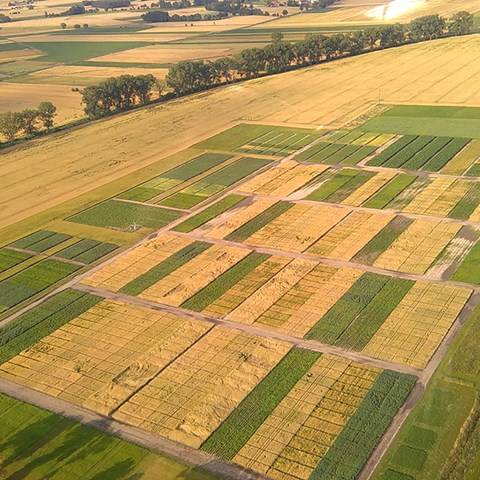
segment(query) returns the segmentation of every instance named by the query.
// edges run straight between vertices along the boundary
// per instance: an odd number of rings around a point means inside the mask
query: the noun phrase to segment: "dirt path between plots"
[[[0,379],[0,392],[16,399],[33,405],[109,434],[146,448],[166,454],[184,463],[201,467],[213,473],[237,480],[268,480],[268,477],[252,472],[234,464],[219,459],[207,453],[159,436],[116,420],[80,406],[74,405],[64,400],[39,392],[4,379]]]

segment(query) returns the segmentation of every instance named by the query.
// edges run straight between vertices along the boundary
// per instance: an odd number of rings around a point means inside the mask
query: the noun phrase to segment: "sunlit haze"
[[[409,13],[420,8],[426,4],[426,0],[394,0],[390,2],[376,7],[368,11],[366,15],[371,18],[389,21],[397,18],[407,13]]]

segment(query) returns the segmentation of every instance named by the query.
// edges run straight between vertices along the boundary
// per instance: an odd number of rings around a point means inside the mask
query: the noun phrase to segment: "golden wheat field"
[[[13,221],[13,214],[17,221],[68,199],[97,187],[182,149],[238,122],[250,120],[283,125],[286,121],[293,125],[316,127],[323,125],[340,126],[350,121],[376,104],[380,93],[381,102],[398,103],[448,103],[477,106],[480,102],[480,88],[476,79],[480,66],[476,60],[476,52],[480,46],[480,35],[429,42],[342,60],[328,65],[305,69],[231,86],[139,110],[127,116],[122,116],[91,124],[82,128],[32,143],[19,149],[4,153],[4,161],[0,167],[1,178],[8,178],[7,186],[0,194],[0,226],[5,226]],[[170,142],[158,142],[155,135],[158,123],[163,125],[163,133]],[[25,181],[25,170],[29,170],[34,161],[37,175],[30,181]],[[45,87],[45,92],[53,88],[73,99],[64,87]],[[82,159],[82,171],[75,175],[77,162]],[[58,153],[69,147],[68,159]],[[123,168],[112,168],[112,162],[120,161]],[[59,107],[60,116],[68,117]],[[95,144],[88,141],[92,138],[97,138]],[[21,88],[15,85],[8,89]],[[79,102],[76,111],[80,114]],[[139,151],[138,144],[144,147]]]

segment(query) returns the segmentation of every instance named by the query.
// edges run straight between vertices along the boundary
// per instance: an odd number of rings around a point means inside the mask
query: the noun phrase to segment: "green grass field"
[[[359,128],[364,131],[409,135],[425,135],[466,138],[480,138],[480,108],[470,107],[426,106],[395,106],[384,113],[368,121]]]
[[[95,57],[109,54],[140,47],[153,44],[150,42],[90,42],[86,43],[82,42],[28,42],[28,46],[34,49],[43,51],[45,55],[38,58],[42,61],[65,63],[73,63]]]
[[[478,449],[480,428],[480,358],[478,354],[478,345],[480,341],[480,308],[477,305],[428,385],[422,398],[416,405],[397,435],[373,476],[373,480],[438,480],[477,480],[480,462],[480,454]]]
[[[100,227],[127,230],[135,223],[138,228],[144,227],[152,229],[159,228],[179,218],[183,213],[178,211],[145,205],[112,200],[109,200],[92,207],[68,218],[69,221]]]
[[[221,477],[206,473],[200,469],[183,464],[162,455],[100,432],[90,427],[79,424],[65,418],[0,394],[0,478],[34,480],[50,479],[55,480],[77,479],[88,480],[179,480],[221,480]]]

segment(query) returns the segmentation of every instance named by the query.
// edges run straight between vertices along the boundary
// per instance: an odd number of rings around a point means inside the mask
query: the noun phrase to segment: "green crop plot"
[[[298,349],[292,349],[256,387],[235,410],[203,444],[200,449],[230,460],[235,456],[285,396],[320,356],[320,353]]]
[[[56,257],[77,261],[82,263],[89,264],[94,262],[114,251],[118,248],[118,246],[110,243],[104,243],[89,239],[83,239],[73,245],[55,254]]]
[[[379,376],[360,405],[311,475],[308,480],[324,480],[356,478],[393,419],[395,415],[410,393],[416,382],[414,377],[387,370],[385,370]]]
[[[98,303],[101,299],[92,295],[73,290],[66,290],[48,299],[36,307],[20,316],[0,329],[0,364],[8,361],[19,353],[37,342],[74,318]]]
[[[157,207],[114,200],[108,200],[90,208],[68,218],[68,221],[100,227],[133,231],[137,228],[145,227],[151,229],[160,228],[181,217],[184,213],[179,211]]]
[[[317,201],[326,201],[339,189],[350,182],[354,178],[361,172],[359,170],[351,169],[343,169],[338,172],[334,174],[331,178],[326,181],[316,190],[309,195],[306,199]]]
[[[480,242],[477,242],[464,259],[453,274],[452,279],[458,281],[473,284],[480,285]]]
[[[1,273],[21,263],[31,257],[31,255],[26,253],[7,249],[3,247],[0,251],[0,273]]]
[[[28,42],[27,45],[31,48],[44,52],[45,54],[41,59],[42,61],[60,63],[73,63],[104,55],[110,54],[145,46],[153,44],[152,42],[90,42],[86,43],[82,42]]]
[[[20,239],[10,244],[10,246],[24,249],[39,253],[45,252],[45,251],[58,245],[71,238],[71,236],[66,234],[49,231],[41,230]]]
[[[190,232],[210,221],[238,204],[247,197],[236,195],[230,195],[225,197],[214,204],[206,208],[199,213],[191,217],[173,228],[174,231],[183,232],[185,233]]]
[[[393,278],[367,272],[360,277],[354,284],[313,328],[308,334],[307,338],[353,350],[362,350],[372,338],[383,323],[397,306],[413,285],[413,281]]]
[[[0,470],[5,478],[44,479],[48,478],[94,480],[157,480],[160,471],[162,480],[222,480],[221,477],[208,474],[199,468],[194,468],[120,439],[101,432],[94,428],[78,424],[73,421],[0,394],[0,439],[2,463]]]
[[[182,165],[174,168],[152,179],[124,192],[117,197],[119,198],[144,202],[175,187],[188,180],[204,173],[228,160],[231,156],[225,154],[207,153],[197,157]]]
[[[320,136],[323,132],[315,130],[289,127],[282,127],[263,125],[241,124],[233,127],[194,146],[198,148],[226,151],[238,151],[251,154],[260,154],[284,156],[311,142]]]
[[[405,174],[398,174],[389,183],[364,203],[363,206],[367,208],[373,208],[382,209],[389,206],[390,202],[404,191],[407,187],[411,185],[417,177],[415,175]]]
[[[0,282],[0,312],[6,311],[24,301],[61,281],[79,269],[79,266],[70,264],[55,260],[47,259],[25,269],[18,273]]]
[[[444,136],[464,138],[480,138],[480,108],[472,107],[423,106],[411,106],[403,105],[401,106],[395,106],[382,114],[368,121],[359,128],[363,131],[408,135],[421,135]]]
[[[266,160],[245,157],[206,177],[165,199],[158,202],[158,204],[177,208],[189,209],[211,197],[218,194],[258,170],[268,165],[270,162]]]

